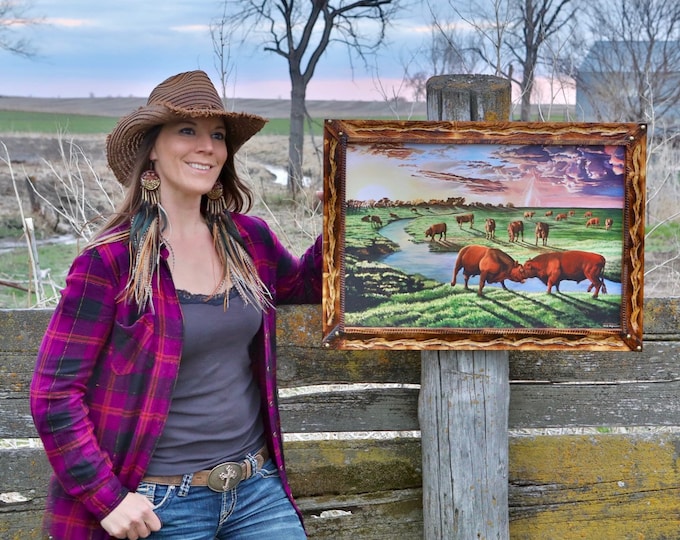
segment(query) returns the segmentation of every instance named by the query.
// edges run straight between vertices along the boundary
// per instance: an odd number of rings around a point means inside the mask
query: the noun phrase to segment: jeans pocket
[[[137,493],[146,497],[153,505],[153,511],[159,510],[168,505],[173,498],[176,491],[176,486],[170,486],[146,482],[141,482],[137,489]]]

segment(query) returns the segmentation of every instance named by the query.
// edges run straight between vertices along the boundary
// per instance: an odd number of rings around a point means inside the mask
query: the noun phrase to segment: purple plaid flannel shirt
[[[130,267],[127,243],[115,242],[87,250],[74,260],[60,301],[49,324],[39,351],[30,394],[31,412],[54,472],[49,488],[45,524],[46,532],[56,539],[109,539],[99,524],[142,479],[166,420],[180,360],[183,330],[182,314],[171,276],[166,264],[160,265],[159,280],[153,279],[154,313],[149,309],[138,315],[136,306],[120,301],[120,295],[127,281]],[[259,274],[273,296],[274,304],[293,303],[319,303],[321,298],[321,237],[299,258],[290,255],[262,219],[234,213],[233,219],[243,238]],[[261,388],[264,425],[271,456],[278,467],[288,496],[293,500],[285,473],[277,398],[275,347],[276,313],[271,309],[264,313],[262,327],[253,341],[252,352],[254,374]]]

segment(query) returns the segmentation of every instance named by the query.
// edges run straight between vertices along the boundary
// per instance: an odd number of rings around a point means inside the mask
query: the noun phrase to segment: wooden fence
[[[511,539],[680,539],[680,299],[647,299],[645,309],[645,343],[643,353],[511,352],[510,359],[509,517]],[[281,307],[278,334],[282,417],[285,431],[291,434],[284,445],[292,488],[305,513],[310,538],[342,540],[422,539],[421,450],[418,436],[417,404],[421,353],[413,351],[332,351],[321,349],[321,311],[319,306]],[[36,437],[28,407],[28,389],[37,348],[51,312],[46,310],[0,310],[0,439]],[[0,539],[37,539],[49,467],[40,448],[25,447],[0,449]],[[400,432],[403,436],[386,438],[378,432]]]

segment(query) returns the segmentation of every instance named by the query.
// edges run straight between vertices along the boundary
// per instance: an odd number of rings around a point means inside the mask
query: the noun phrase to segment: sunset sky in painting
[[[624,146],[593,146],[453,144],[414,144],[351,145],[347,147],[346,200],[378,200],[384,197],[394,200],[408,201],[437,199],[445,200],[449,197],[465,197],[467,203],[513,204],[517,207],[623,208],[624,204]]]

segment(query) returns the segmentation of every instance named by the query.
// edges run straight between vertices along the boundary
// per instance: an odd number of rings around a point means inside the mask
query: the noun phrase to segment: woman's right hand
[[[160,530],[161,526],[160,518],[154,513],[152,503],[144,496],[134,492],[130,492],[116,508],[107,516],[101,522],[101,526],[113,537],[119,539],[137,540],[140,538],[147,538],[152,532]]]

